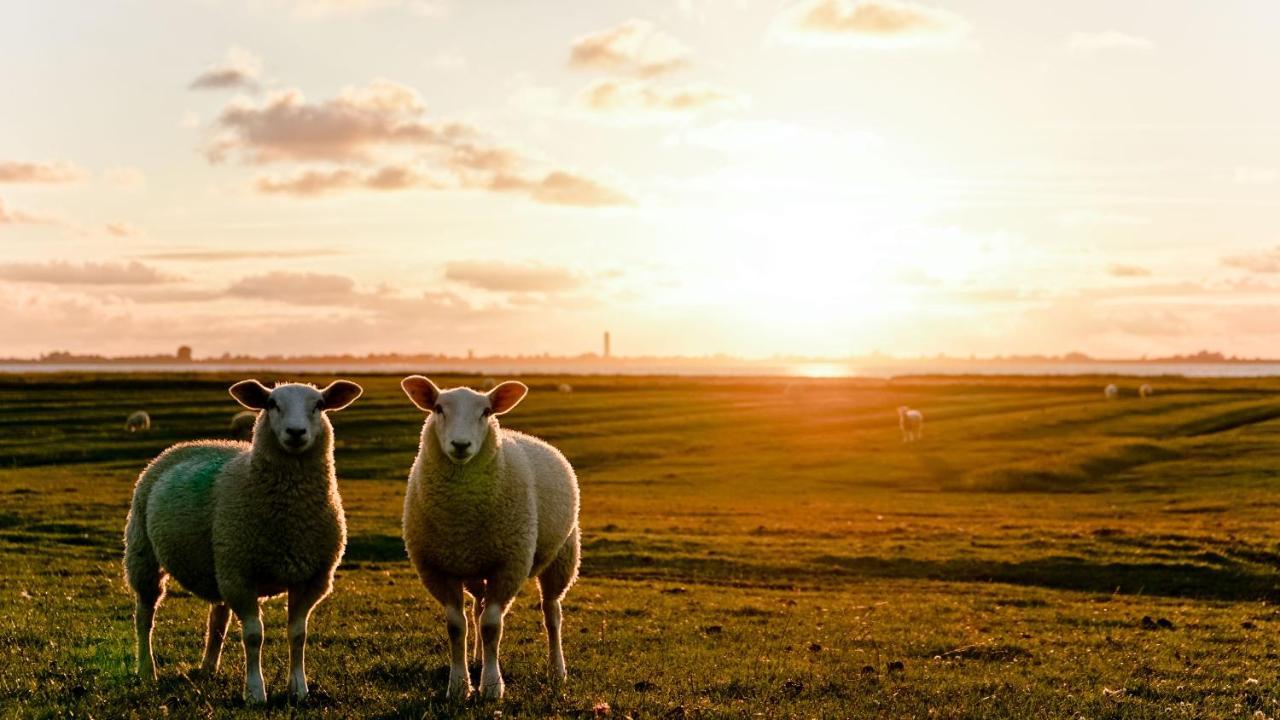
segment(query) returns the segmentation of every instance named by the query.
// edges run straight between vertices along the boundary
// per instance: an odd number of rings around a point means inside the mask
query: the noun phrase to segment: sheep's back
[[[537,520],[537,544],[534,561],[534,575],[553,560],[572,530],[577,526],[579,507],[579,493],[576,476],[572,467],[562,453],[553,446],[537,438],[514,431],[503,430],[503,449],[505,453],[520,456],[522,471],[528,474]]]

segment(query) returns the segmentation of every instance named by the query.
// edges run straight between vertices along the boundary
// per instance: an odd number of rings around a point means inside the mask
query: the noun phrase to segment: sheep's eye
[[[269,410],[278,410],[278,403],[273,399],[269,399],[266,404],[266,408]]]
[[[493,410],[490,408],[483,408],[481,415],[482,418],[487,418],[493,414]]]
[[[443,407],[437,404],[432,407],[432,412],[438,414],[443,414]]]
[[[316,406],[314,408],[313,412],[321,412],[324,408],[324,404],[323,400],[317,402]]]

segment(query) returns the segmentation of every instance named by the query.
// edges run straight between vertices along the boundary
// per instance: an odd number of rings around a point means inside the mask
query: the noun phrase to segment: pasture
[[[282,600],[265,603],[264,667],[270,701],[267,710],[245,709],[240,698],[244,654],[233,622],[220,675],[196,679],[206,607],[173,584],[156,622],[159,685],[147,688],[133,677],[132,598],[120,575],[121,534],[134,480],[147,460],[177,440],[225,436],[236,407],[225,388],[242,375],[66,375],[0,376],[0,715],[19,717],[502,717],[1254,718],[1279,716],[1280,546],[1280,380],[1154,380],[1156,396],[1138,400],[1139,380],[1123,378],[907,378],[895,380],[571,378],[573,393],[556,392],[562,377],[523,378],[534,391],[503,423],[554,442],[577,467],[582,490],[583,575],[564,603],[568,685],[554,693],[544,681],[545,648],[534,586],[528,586],[512,610],[504,640],[505,702],[446,702],[447,644],[442,612],[409,569],[400,540],[401,501],[422,418],[398,389],[399,376],[356,376],[367,395],[335,416],[337,465],[351,536],[334,594],[313,615],[307,667],[314,695],[298,708],[285,702],[287,644]],[[896,424],[899,404],[922,409],[924,440],[904,445]],[[123,420],[134,409],[147,409],[155,425],[149,433],[125,434]],[[1108,381],[1122,386],[1118,401],[1102,399]],[[438,375],[447,386],[479,379]]]

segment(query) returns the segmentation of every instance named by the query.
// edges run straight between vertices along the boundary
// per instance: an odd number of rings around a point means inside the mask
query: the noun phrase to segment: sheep
[[[557,391],[561,393],[573,393],[573,387],[566,383],[562,383],[558,385]]]
[[[130,433],[147,431],[151,429],[151,419],[148,413],[142,410],[138,410],[129,415],[126,419],[124,429]]]
[[[1119,394],[1119,388],[1114,384],[1108,384],[1104,389],[1104,395],[1107,400],[1116,400]]]
[[[170,575],[194,595],[211,604],[201,671],[216,674],[230,612],[240,619],[246,658],[244,697],[250,703],[267,701],[260,659],[263,631],[258,600],[288,592],[288,633],[290,641],[289,694],[298,701],[308,695],[304,664],[308,616],[313,608],[331,591],[333,575],[346,545],[345,518],[333,468],[333,429],[325,413],[346,408],[362,394],[360,385],[340,379],[322,390],[301,383],[278,384],[270,390],[255,380],[245,380],[230,387],[230,394],[245,407],[259,412],[251,443],[214,440],[181,443],[168,448],[145,468],[137,481],[125,530],[124,574],[136,597],[137,672],[148,682],[157,678],[151,640],[155,612]]]
[[[1139,389],[1139,395],[1141,399],[1145,399],[1151,396],[1154,392],[1152,386],[1149,384],[1142,384]]]
[[[230,421],[229,430],[231,437],[238,440],[247,440],[251,438],[258,414],[256,411],[245,410],[235,414]]]
[[[404,507],[403,534],[408,555],[428,592],[444,607],[450,648],[449,698],[463,699],[472,692],[466,662],[468,620],[464,612],[464,592],[473,598],[473,620],[477,634],[472,656],[483,654],[479,691],[485,698],[500,699],[505,689],[498,660],[505,613],[527,578],[537,577],[548,644],[548,669],[551,682],[558,685],[567,677],[561,642],[561,600],[577,578],[580,557],[579,496],[576,474],[561,452],[539,439],[499,427],[497,417],[516,407],[529,389],[520,382],[503,382],[484,394],[463,387],[442,391],[423,375],[403,379],[401,386],[415,406],[429,414],[423,425],[418,454],[410,471]]]
[[[488,391],[493,389],[498,384],[496,380],[492,377],[485,377],[480,384],[480,389],[484,391]]]
[[[897,408],[899,419],[899,424],[902,434],[903,442],[914,442],[923,439],[923,414],[918,410],[912,409],[906,406],[901,406]]]

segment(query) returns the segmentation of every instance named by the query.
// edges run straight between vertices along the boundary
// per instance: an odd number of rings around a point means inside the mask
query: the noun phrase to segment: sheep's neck
[[[323,437],[304,453],[297,455],[290,454],[272,445],[274,439],[254,442],[250,464],[253,477],[260,481],[297,487],[312,486],[327,488],[334,483],[335,474],[331,438]]]

